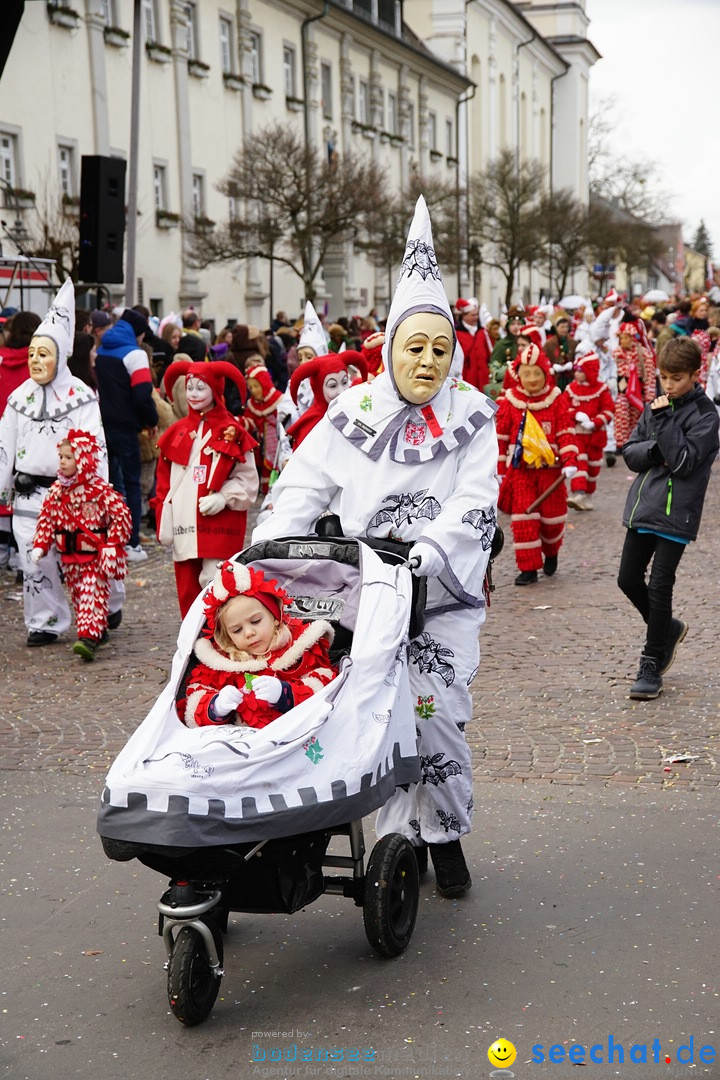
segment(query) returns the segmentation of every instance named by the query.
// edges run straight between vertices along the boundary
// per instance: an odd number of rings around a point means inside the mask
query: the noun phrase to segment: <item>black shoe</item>
[[[608,451],[605,455],[605,462],[607,467],[610,468],[614,467],[616,462],[616,454]]]
[[[31,631],[28,635],[26,643],[28,647],[39,647],[56,643],[58,635],[45,631]]]
[[[660,668],[659,673],[661,676],[665,674],[673,664],[679,643],[683,641],[688,631],[688,624],[681,620],[673,618],[671,625],[671,630],[665,652],[660,661]]]
[[[643,655],[641,658],[637,678],[630,691],[629,698],[639,700],[650,700],[658,697],[662,690],[662,679],[660,670],[661,662],[658,658]]]
[[[424,875],[428,869],[428,845],[423,843],[423,844],[416,846],[414,844],[413,848],[416,858],[419,876]]]
[[[93,661],[97,650],[102,641],[98,639],[79,638],[72,647],[74,653],[79,656],[85,661]]]
[[[451,898],[462,895],[471,888],[471,877],[462,851],[460,839],[443,844],[430,844],[429,849],[435,871],[437,888],[441,895]]]
[[[543,571],[545,575],[550,577],[554,575],[557,569],[558,561],[558,556],[549,556],[544,559]]]
[[[523,571],[516,577],[514,582],[516,586],[525,586],[538,582],[538,574],[536,570],[531,571]]]
[[[114,630],[118,628],[121,624],[123,615],[122,609],[108,614],[107,625],[109,629]]]

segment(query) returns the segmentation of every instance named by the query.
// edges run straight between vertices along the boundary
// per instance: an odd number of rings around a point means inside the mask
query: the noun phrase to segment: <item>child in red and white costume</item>
[[[58,443],[59,461],[58,478],[50,487],[39,513],[31,555],[32,562],[37,563],[46,556],[54,543],[57,549],[75,613],[78,639],[72,650],[85,660],[92,661],[98,646],[106,638],[110,581],[124,578],[127,570],[125,546],[129,542],[132,526],[131,515],[124,500],[109,483],[98,475],[100,448],[94,434],[79,430],[69,430],[67,438]]]
[[[364,356],[359,352],[346,349],[341,352],[309,360],[295,369],[290,380],[290,391],[293,401],[297,402],[299,386],[305,379],[309,379],[314,397],[312,405],[288,428],[287,433],[295,450],[323,417],[326,413],[330,403],[351,385],[352,379],[349,368],[354,366],[360,373],[361,377],[358,382],[367,382],[367,367]]]
[[[185,699],[179,703],[178,712],[188,727],[218,724],[233,724],[262,728],[310,697],[336,677],[337,671],[330,662],[329,651],[334,631],[328,622],[320,620],[307,623],[284,615],[284,608],[291,600],[275,579],[266,579],[261,571],[228,561],[220,567],[205,598],[206,632],[196,642],[194,651],[198,661],[188,680]]]
[[[573,424],[569,416],[567,402],[552,378],[550,359],[533,343],[512,363],[518,383],[508,388],[500,399],[496,422],[499,450],[498,474],[501,478],[498,507],[510,515],[516,561],[520,573],[515,580],[516,585],[528,585],[537,582],[537,571],[542,568],[547,576],[552,576],[557,569],[558,553],[563,541],[567,509],[567,494],[563,478],[571,479],[577,471],[577,449]],[[528,410],[538,423],[555,457],[555,464],[537,468],[529,467],[522,457],[521,426]],[[536,510],[529,512],[530,507],[544,492],[548,493]]]
[[[257,498],[258,478],[252,450],[255,444],[242,423],[225,408],[223,393],[226,378],[236,383],[243,401],[246,393],[244,379],[235,366],[224,361],[204,362],[177,361],[170,365],[165,376],[165,388],[171,400],[174,383],[180,378],[184,380],[189,414],[170,426],[158,440],[160,455],[157,466],[156,495],[152,501],[156,514],[158,538],[164,546],[172,546],[179,605],[183,618],[201,590],[213,577],[218,561],[226,559],[244,546],[247,510]]]
[[[289,459],[290,449],[286,434],[280,419],[278,409],[283,397],[281,393],[274,385],[268,369],[259,364],[249,368],[246,372],[248,388],[250,392],[246,407],[246,418],[251,421],[251,428],[258,444],[255,451],[261,494],[266,495],[272,485],[274,473],[279,473]]]
[[[640,331],[634,322],[621,322],[619,329],[619,347],[612,352],[617,366],[618,394],[615,404],[615,418],[614,423],[618,453],[627,441],[638,421],[646,403],[652,402],[656,396],[656,365],[652,352],[640,343]]]
[[[571,481],[571,492],[567,504],[578,510],[593,510],[590,496],[595,493],[607,438],[607,428],[614,415],[615,406],[608,386],[599,380],[600,359],[596,353],[588,352],[575,359],[575,378],[564,391],[568,399],[570,416],[575,423],[575,439],[578,446],[577,466],[578,471]]]
[[[382,355],[385,336],[381,330],[368,336],[361,344],[361,354],[365,361],[368,373],[368,382],[378,376],[384,369],[383,359]]]

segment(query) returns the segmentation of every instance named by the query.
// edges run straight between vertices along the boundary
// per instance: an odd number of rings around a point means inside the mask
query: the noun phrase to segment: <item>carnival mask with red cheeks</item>
[[[211,387],[203,379],[192,376],[187,379],[186,388],[186,397],[188,406],[194,411],[201,412],[205,412],[212,408],[214,400]]]

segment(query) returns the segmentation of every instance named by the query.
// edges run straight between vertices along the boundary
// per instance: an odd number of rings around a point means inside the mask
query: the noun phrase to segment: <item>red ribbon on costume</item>
[[[425,420],[432,436],[437,438],[442,435],[443,430],[438,421],[430,404],[421,409],[421,414]]]

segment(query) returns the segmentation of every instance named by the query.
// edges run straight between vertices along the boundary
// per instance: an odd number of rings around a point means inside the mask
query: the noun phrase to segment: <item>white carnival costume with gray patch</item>
[[[47,314],[32,336],[52,338],[57,350],[57,365],[54,378],[44,386],[29,378],[10,394],[0,422],[0,505],[13,505],[13,530],[18,546],[24,581],[24,617],[28,631],[45,631],[59,635],[70,627],[71,615],[61,580],[58,555],[54,548],[36,564],[30,559],[37,520],[48,489],[40,486],[27,496],[13,491],[13,475],[17,472],[55,480],[58,468],[58,444],[73,429],[87,431],[97,438],[100,449],[98,473],[104,480],[108,477],[107,456],[98,401],[94,391],[70,372],[66,362],[73,346],[75,313],[73,281],[66,279]],[[124,587],[119,583],[110,583],[115,586],[110,611],[121,607]]]
[[[472,811],[471,755],[463,732],[473,713],[469,688],[479,662],[478,632],[485,616],[483,581],[496,524],[497,482],[497,441],[493,419],[496,406],[480,392],[460,380],[450,377],[426,407],[410,404],[399,396],[392,374],[391,351],[394,334],[402,319],[415,312],[432,311],[453,320],[435,257],[427,209],[422,198],[418,202],[397,287],[388,318],[384,349],[385,371],[372,382],[345,390],[294,454],[273,489],[274,513],[254,531],[253,541],[308,533],[325,510],[338,514],[345,536],[391,538],[430,545],[442,558],[443,568],[438,577],[429,579],[425,631],[410,644],[410,679],[422,767],[422,782],[396,794],[378,815],[377,833],[400,832],[416,842],[440,843],[455,840],[469,831]]]

